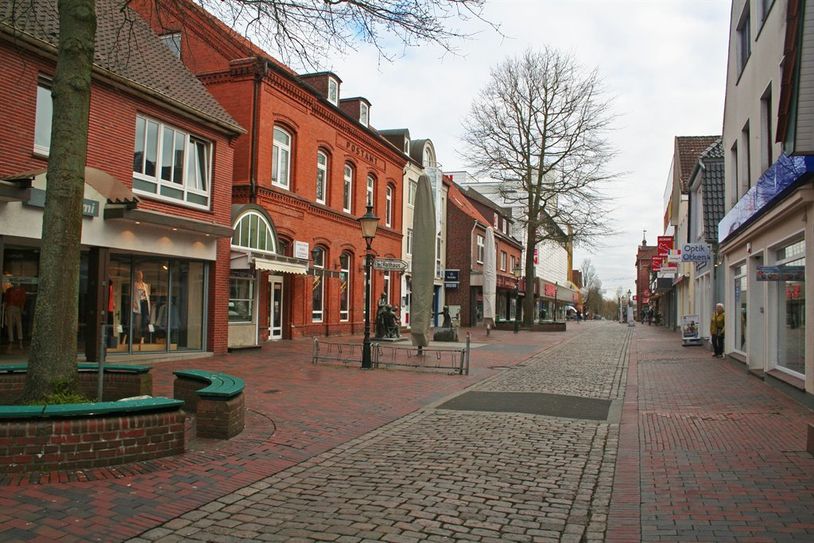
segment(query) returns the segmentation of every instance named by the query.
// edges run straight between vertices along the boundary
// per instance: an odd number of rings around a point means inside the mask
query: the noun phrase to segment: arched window
[[[272,184],[278,186],[288,189],[290,185],[290,176],[291,134],[276,125],[273,132],[272,180]]]
[[[375,177],[371,174],[367,176],[366,193],[366,206],[375,206]]]
[[[351,269],[352,255],[348,252],[343,252],[340,258],[340,302],[339,306],[340,314],[340,321],[348,321],[350,316],[351,296]]]
[[[265,252],[276,253],[277,251],[275,236],[274,232],[267,220],[259,211],[250,210],[241,215],[234,225],[234,231],[231,246]]]
[[[388,185],[386,189],[385,224],[387,227],[391,227],[393,222],[393,201],[394,191],[392,185]]]
[[[343,180],[343,211],[350,213],[352,213],[352,190],[354,170],[352,164],[345,164]]]
[[[317,166],[316,189],[316,202],[324,204],[326,203],[327,184],[328,176],[328,156],[322,151],[317,151]]]
[[[435,159],[432,150],[429,145],[425,145],[423,155],[423,167],[435,167]]]
[[[323,322],[324,306],[324,272],[326,257],[326,252],[324,248],[318,246],[312,251],[313,263],[313,267],[315,271],[312,289],[312,322],[318,323]]]

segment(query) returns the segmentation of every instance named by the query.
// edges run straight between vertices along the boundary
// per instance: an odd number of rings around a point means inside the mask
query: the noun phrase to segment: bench
[[[140,374],[150,372],[150,366],[146,366],[119,364],[104,364],[104,373],[113,372],[129,373]],[[27,373],[28,363],[14,363],[12,364],[0,364],[0,373]],[[80,372],[98,372],[98,363],[78,363],[77,367]]]
[[[183,406],[183,401],[162,397],[152,397],[141,399],[128,399],[124,400],[92,403],[59,404],[41,405],[0,405],[0,419],[52,418],[59,417],[86,417],[118,414],[177,409]]]
[[[201,437],[228,439],[240,433],[245,425],[244,380],[225,373],[194,369],[173,371],[176,378],[174,385],[174,397],[184,401],[185,409],[195,413],[195,422],[196,434]]]

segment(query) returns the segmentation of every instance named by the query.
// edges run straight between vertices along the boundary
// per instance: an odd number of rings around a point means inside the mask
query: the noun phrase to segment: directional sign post
[[[392,258],[376,258],[373,262],[373,268],[382,271],[388,271],[403,272],[407,270],[407,263],[403,260]]]

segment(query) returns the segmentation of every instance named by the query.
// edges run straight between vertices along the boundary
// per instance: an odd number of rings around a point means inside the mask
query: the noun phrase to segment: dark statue
[[[400,323],[393,306],[387,304],[383,295],[379,303],[376,316],[375,331],[375,339],[381,339],[385,338],[392,339],[400,338]]]
[[[436,341],[458,342],[457,332],[452,325],[451,317],[448,306],[444,306],[443,310],[441,313],[443,320],[440,328],[435,331],[433,338]]]

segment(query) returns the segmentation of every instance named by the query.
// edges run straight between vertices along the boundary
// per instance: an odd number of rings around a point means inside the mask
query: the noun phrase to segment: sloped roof
[[[128,81],[132,87],[162,96],[168,102],[199,115],[236,133],[244,132],[241,126],[230,116],[201,83],[154,33],[140,16],[125,5],[124,0],[96,0],[97,22],[94,62],[96,67]],[[59,31],[57,0],[37,0],[33,2],[14,0],[0,0],[0,31],[19,36],[24,35],[41,43],[47,48],[56,48]]]
[[[681,192],[686,193],[689,189],[689,180],[694,168],[700,157],[709,147],[717,141],[721,136],[675,136],[675,154],[677,158],[675,165],[679,177]]]
[[[725,215],[725,189],[723,151],[722,142],[720,138],[702,154],[700,160],[704,166],[702,183],[703,197],[703,214],[705,238],[710,242],[718,242],[718,224]]]
[[[511,208],[498,205],[498,204],[485,195],[471,187],[466,187],[463,194],[468,197],[500,213],[505,217],[512,218],[512,213]]]
[[[451,203],[475,220],[479,222],[485,227],[491,227],[491,222],[486,219],[462,193],[459,186],[453,182],[449,184],[448,195],[448,203]]]

